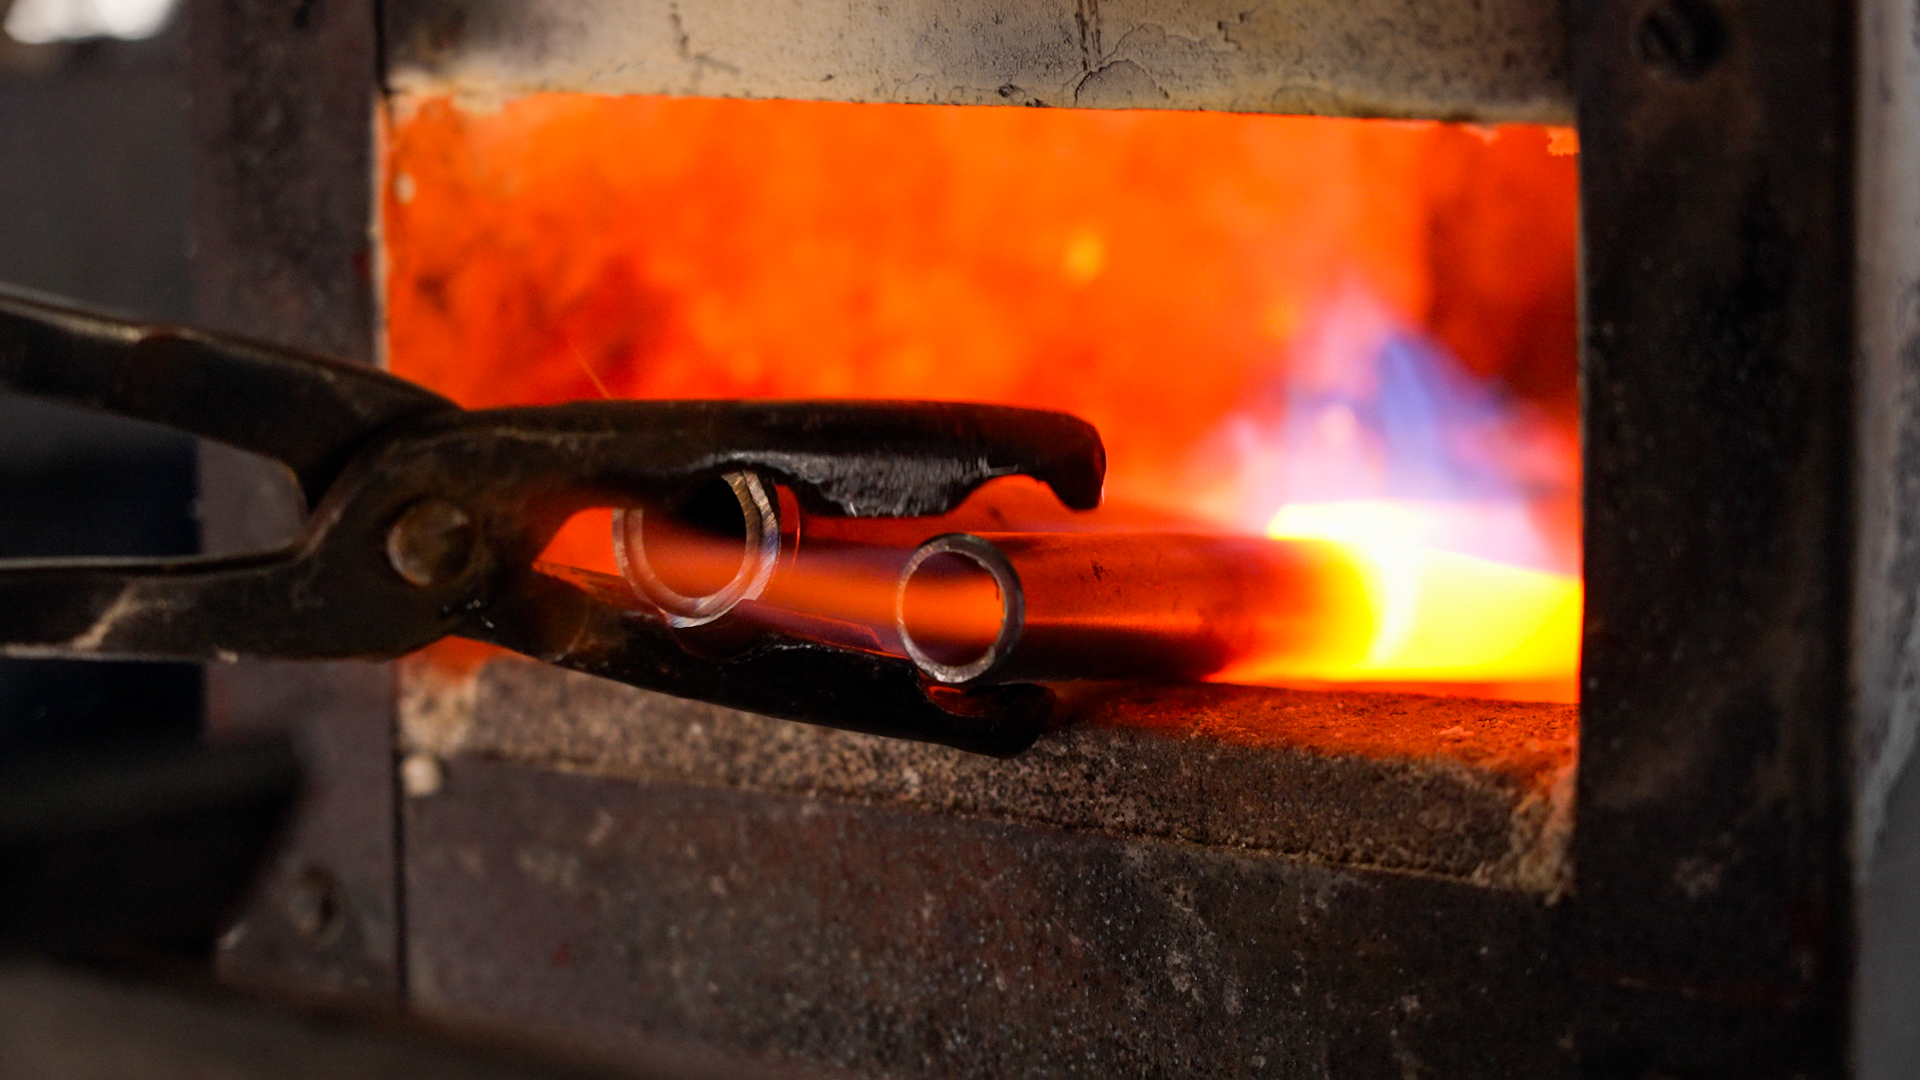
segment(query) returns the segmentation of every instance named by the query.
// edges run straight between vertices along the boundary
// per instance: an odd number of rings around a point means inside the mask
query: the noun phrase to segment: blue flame
[[[1550,425],[1498,384],[1469,372],[1440,342],[1390,311],[1362,288],[1351,286],[1335,293],[1296,341],[1268,393],[1275,406],[1261,415],[1242,415],[1230,425],[1230,438],[1241,463],[1235,501],[1251,515],[1268,514],[1286,504],[1386,500],[1421,504],[1427,531],[1412,541],[1520,565],[1553,568],[1557,561],[1535,522],[1533,502],[1545,492],[1564,490],[1576,480],[1564,475],[1566,455],[1542,444]]]

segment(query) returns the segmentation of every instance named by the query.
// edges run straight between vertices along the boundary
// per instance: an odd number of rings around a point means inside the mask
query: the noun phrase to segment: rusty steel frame
[[[1384,48],[1342,85],[1301,65],[1191,67],[1166,58],[1169,21],[1103,4],[1094,45],[1086,5],[1043,9],[995,38],[976,21],[930,18],[885,87],[861,86],[846,72],[879,68],[779,23],[738,37],[722,4],[638,5],[599,42],[577,32],[611,9],[502,1],[391,0],[384,10],[391,87],[483,96],[537,88],[787,93],[759,61],[829,57],[842,100],[1017,101],[1555,119],[1576,102],[1582,143],[1583,343],[1588,608],[1571,876],[1556,905],[1540,890],[1233,847],[1231,828],[1185,840],[1105,829],[1099,784],[1085,790],[1088,818],[1057,824],[997,819],[916,795],[810,794],[823,762],[862,761],[852,742],[783,750],[734,730],[728,760],[766,750],[791,782],[776,790],[722,773],[663,776],[592,768],[605,740],[494,755],[460,751],[461,717],[486,714],[498,740],[559,713],[598,732],[562,674],[533,693],[456,686],[454,704],[414,701],[421,769],[410,772],[399,851],[342,863],[405,914],[406,998],[418,1008],[622,1048],[662,1031],[750,1053],[902,1074],[1021,1071],[1475,1075],[1495,1071],[1615,1077],[1908,1075],[1920,1051],[1903,1032],[1920,990],[1910,901],[1920,887],[1920,807],[1908,769],[1916,723],[1912,621],[1919,586],[1920,252],[1914,211],[1920,44],[1912,5],[1891,0],[1577,0],[1515,68],[1411,99],[1392,86],[1452,70]],[[375,307],[365,250],[376,15],[367,5],[198,0],[204,164],[202,274],[214,321],[294,344],[343,333],[370,356]],[[402,967],[377,946],[361,957],[282,961],[302,982],[397,987]],[[1411,813],[1439,758],[1404,763]],[[1175,763],[1196,751],[1189,731],[1142,756]],[[393,772],[373,770],[353,793],[378,802]],[[1004,62],[1038,75],[974,78]]]
[[[211,329],[360,362],[373,362],[377,349],[374,277],[371,119],[378,98],[381,67],[374,0],[339,0],[290,6],[270,0],[189,0],[181,5],[188,27],[193,120],[194,321]],[[284,731],[302,748],[309,786],[288,841],[218,948],[217,968],[236,983],[375,1002],[396,1002],[403,993],[396,809],[391,760],[394,685],[389,665],[354,661],[296,664],[261,661],[207,665],[208,729],[213,736]],[[202,550],[222,555],[273,548],[296,534],[302,506],[299,490],[271,463],[202,443]],[[303,915],[319,906],[337,913],[322,933]]]

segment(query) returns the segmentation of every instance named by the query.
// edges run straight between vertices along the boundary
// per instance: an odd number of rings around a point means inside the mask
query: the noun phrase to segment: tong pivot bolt
[[[478,531],[471,516],[461,508],[443,499],[427,497],[409,506],[388,530],[386,547],[389,564],[402,578],[415,586],[428,587],[444,584],[461,576],[469,567],[476,546]]]

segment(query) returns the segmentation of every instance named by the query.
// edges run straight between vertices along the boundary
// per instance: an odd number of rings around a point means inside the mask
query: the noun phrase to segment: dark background
[[[155,39],[26,46],[0,35],[0,281],[162,321],[192,320],[189,262],[189,109],[184,32],[177,13]],[[195,447],[191,439],[152,427],[0,393],[0,557],[181,555],[197,550]],[[0,659],[0,763],[42,753],[192,741],[202,724],[202,676],[198,665]]]

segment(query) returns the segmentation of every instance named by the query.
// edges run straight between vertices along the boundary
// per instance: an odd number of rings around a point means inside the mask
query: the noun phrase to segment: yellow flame
[[[1435,548],[1422,540],[1430,531],[1433,509],[1420,503],[1389,499],[1284,505],[1272,518],[1266,532],[1276,539],[1319,539],[1342,545],[1360,569],[1374,620],[1374,636],[1365,656],[1336,670],[1307,673],[1309,677],[1340,682],[1450,682],[1541,685],[1545,696],[1572,698],[1576,689],[1583,594],[1580,578],[1492,561]]]

